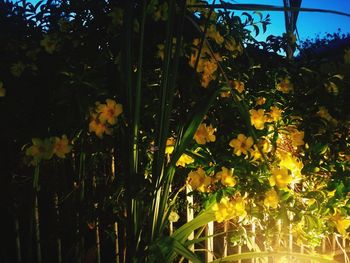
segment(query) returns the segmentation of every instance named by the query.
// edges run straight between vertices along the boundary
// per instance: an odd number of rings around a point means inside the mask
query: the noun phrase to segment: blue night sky
[[[350,33],[350,17],[342,16],[334,14],[306,12],[300,12],[298,17],[297,26],[300,38],[300,40],[304,40],[307,38],[314,38],[318,35],[322,36],[326,33],[333,33],[338,31],[339,27],[342,33]],[[302,0],[302,7],[313,8],[326,9],[350,13],[350,0]],[[272,24],[268,27],[266,34],[260,34],[257,40],[265,40],[268,35],[282,35],[285,29],[284,24],[284,16],[283,12],[269,12],[271,17]],[[230,2],[242,4],[266,4],[279,6],[283,6],[283,0],[254,0],[256,1],[248,0],[231,0]],[[30,0],[29,2],[35,3],[39,1],[36,0]]]

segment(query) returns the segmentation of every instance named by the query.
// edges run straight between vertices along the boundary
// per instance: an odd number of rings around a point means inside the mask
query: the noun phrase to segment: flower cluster
[[[110,99],[106,99],[106,103],[95,102],[95,109],[91,111],[90,115],[89,132],[95,133],[96,137],[103,138],[103,135],[105,134],[112,135],[112,128],[117,122],[117,117],[123,112],[123,108],[121,104],[117,104],[115,100]]]
[[[232,219],[242,220],[247,214],[246,210],[245,209],[245,205],[246,201],[240,196],[238,196],[233,199],[231,199],[227,197],[223,197],[220,201],[219,203],[214,204],[212,208],[215,213],[215,220],[220,223],[221,222]]]
[[[61,137],[52,137],[44,139],[34,138],[32,140],[32,145],[27,148],[25,152],[26,156],[31,157],[30,164],[33,165],[37,165],[43,160],[50,160],[55,154],[59,158],[64,159],[67,154],[71,152],[72,148],[66,135],[62,135]]]

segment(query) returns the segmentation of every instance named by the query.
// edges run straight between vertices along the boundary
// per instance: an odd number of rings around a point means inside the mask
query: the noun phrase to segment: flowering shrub
[[[12,44],[22,48],[1,64],[0,96],[2,105],[9,107],[26,84],[38,82],[40,87],[32,91],[41,95],[37,112],[33,108],[30,114],[38,117],[33,121],[35,129],[28,123],[23,124],[31,131],[20,139],[21,143],[26,144],[34,132],[32,143],[24,148],[25,161],[35,168],[36,177],[50,170],[71,170],[73,174],[65,173],[72,186],[64,190],[51,186],[52,190],[66,202],[72,202],[78,207],[89,207],[84,214],[77,208],[79,229],[88,222],[102,220],[107,231],[112,232],[111,225],[116,222],[124,227],[125,240],[121,238],[127,259],[154,262],[161,257],[165,261],[175,260],[177,254],[196,261],[194,253],[188,251],[186,241],[189,233],[212,220],[219,222],[231,220],[237,229],[257,223],[266,251],[283,247],[291,231],[297,243],[313,250],[327,234],[335,232],[340,236],[347,237],[350,223],[349,198],[349,108],[346,103],[349,96],[349,49],[342,50],[341,58],[318,60],[289,60],[271,51],[271,46],[255,42],[250,32],[259,24],[265,29],[270,19],[259,15],[257,22],[249,15],[245,22],[230,11],[214,10],[204,3],[193,6],[195,0],[182,6],[174,1],[153,1],[137,5],[101,2],[95,6],[81,7],[65,3],[50,6],[59,16],[41,11],[43,16],[53,19],[37,28],[34,24],[27,25],[31,37],[22,42],[14,38]],[[186,186],[190,189],[188,196],[194,196],[197,217],[191,222],[183,222],[186,204],[180,200]],[[230,235],[233,244],[240,234],[233,231]],[[0,52],[11,53],[11,45],[6,45]],[[169,222],[175,223],[175,232],[170,233]],[[51,187],[45,180],[41,179],[42,187]],[[46,85],[51,78],[55,78],[49,89]],[[42,119],[44,109],[50,113]],[[276,244],[276,232],[280,237],[280,242]],[[88,223],[89,228],[96,228],[94,224]],[[53,103],[46,106],[45,100]],[[54,134],[67,134],[59,137]]]

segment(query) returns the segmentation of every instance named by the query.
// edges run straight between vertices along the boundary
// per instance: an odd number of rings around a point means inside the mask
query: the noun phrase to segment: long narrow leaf
[[[299,253],[289,252],[283,252],[279,251],[281,252],[251,252],[236,254],[232,255],[212,261],[212,263],[216,263],[229,262],[248,259],[262,258],[271,257],[276,257],[287,256],[302,260],[310,261],[314,261],[322,263],[334,263],[338,262],[334,260],[322,255],[315,255]]]

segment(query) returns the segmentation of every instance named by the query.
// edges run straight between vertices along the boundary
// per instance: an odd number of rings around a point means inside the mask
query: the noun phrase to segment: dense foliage
[[[350,92],[349,85],[350,53],[349,44],[328,57],[321,53],[289,59],[275,52],[297,47],[294,35],[271,36],[262,44],[252,36],[266,30],[270,18],[257,12],[240,16],[225,8],[212,10],[209,5],[192,1],[52,1],[34,6],[24,1],[19,4],[0,1],[0,45],[0,114],[4,125],[1,136],[8,154],[7,170],[12,182],[10,206],[12,218],[18,218],[28,229],[21,232],[27,250],[31,252],[33,237],[39,250],[28,257],[41,261],[39,239],[48,252],[43,257],[57,256],[68,262],[72,258],[80,262],[93,242],[89,241],[95,230],[101,235],[101,244],[112,252],[115,232],[122,252],[118,256],[129,261],[150,262],[171,261],[182,255],[194,261],[199,260],[189,249],[188,234],[214,220],[220,223],[230,219],[230,238],[232,246],[240,243],[251,244],[252,235],[258,235],[263,241],[251,248],[256,251],[287,250],[291,232],[295,243],[312,251],[326,237],[335,232],[337,236],[347,237],[350,224],[349,178],[350,144]],[[195,198],[193,207],[198,215],[192,222],[186,223],[186,195]],[[256,234],[248,230],[253,223],[257,226]],[[107,261],[113,253],[101,254]],[[63,245],[59,251],[55,249],[59,240]]]

